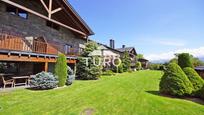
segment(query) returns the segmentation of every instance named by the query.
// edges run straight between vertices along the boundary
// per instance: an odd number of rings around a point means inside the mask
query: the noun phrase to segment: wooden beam
[[[8,56],[7,54],[0,54],[0,61],[8,61],[23,62],[40,62],[38,63],[43,62],[55,63],[56,62],[56,58],[50,58],[38,57],[34,57],[22,56],[22,54],[20,58],[19,55],[12,55]],[[67,59],[67,63],[70,63],[75,64],[76,62],[76,60],[74,59]]]
[[[53,14],[62,10],[62,8],[58,8],[54,10],[52,10],[52,5],[53,1],[51,0],[49,0],[49,9],[43,0],[40,0],[42,4],[48,13],[48,16],[50,20],[52,15]]]
[[[57,20],[50,19],[47,17],[41,14],[30,9],[16,3],[12,1],[8,0],[0,0],[6,3],[14,6],[26,11],[33,14],[38,16],[42,18],[50,21],[64,27],[70,30],[80,34],[84,36],[87,36],[85,33],[71,27],[61,23],[62,22],[55,21]]]
[[[10,61],[25,62],[56,62],[56,59],[54,58],[50,59],[41,57],[35,57],[23,56],[19,57],[18,55],[10,55],[9,57],[6,55],[0,54],[0,61]]]
[[[74,64],[76,64],[76,60],[67,60],[67,63]]]
[[[80,25],[73,17],[71,14],[70,16],[70,14],[65,7],[61,6],[67,14],[70,18],[71,16],[71,20],[82,30],[85,31]],[[56,2],[59,4],[61,3],[57,0]],[[67,4],[67,2],[64,3],[71,9]],[[73,13],[74,13],[74,12],[73,11]],[[80,18],[80,17],[79,16],[79,18]],[[85,38],[85,37],[84,36],[84,38]]]
[[[44,71],[47,72],[48,72],[48,62],[45,62]]]
[[[52,9],[52,0],[49,0],[49,9],[48,14],[48,18],[51,19]]]
[[[49,11],[44,1],[42,0],[40,0],[42,4],[48,13],[48,11]]]
[[[62,8],[58,8],[54,10],[50,13],[53,14],[62,10]]]

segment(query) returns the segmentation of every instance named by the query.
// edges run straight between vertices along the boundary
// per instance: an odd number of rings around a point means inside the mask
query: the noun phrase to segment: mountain
[[[151,60],[153,61],[150,60],[151,63],[159,63],[163,64],[164,63],[169,62],[170,58],[169,60],[165,59],[167,60]],[[198,57],[200,60],[204,62],[204,57]]]
[[[199,57],[200,60],[204,62],[204,57]]]

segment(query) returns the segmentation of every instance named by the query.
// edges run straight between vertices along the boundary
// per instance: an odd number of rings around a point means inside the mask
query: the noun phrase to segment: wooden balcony
[[[0,33],[0,50],[17,51],[32,53],[49,54],[56,55],[60,53],[62,53],[68,56],[75,56],[80,55],[79,49],[77,48],[67,48],[66,52],[63,44],[60,44],[48,43],[42,40],[38,39],[27,39],[16,35],[12,35],[5,33]]]

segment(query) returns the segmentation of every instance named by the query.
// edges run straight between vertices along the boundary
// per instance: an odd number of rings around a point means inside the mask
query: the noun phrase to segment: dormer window
[[[22,18],[27,19],[28,19],[28,13],[25,11],[15,7],[11,6],[7,6],[7,7],[6,11],[11,14],[16,15]]]

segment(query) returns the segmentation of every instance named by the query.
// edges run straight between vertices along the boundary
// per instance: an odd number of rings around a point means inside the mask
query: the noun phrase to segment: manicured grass
[[[4,115],[17,114],[28,114],[26,115],[35,114],[62,114],[79,115],[85,110],[94,111],[94,114],[107,115],[171,115],[204,115],[204,106],[190,101],[180,99],[176,99],[164,97],[158,95],[158,86],[162,73],[158,71],[139,71],[141,72],[127,73],[121,74],[114,77],[104,77],[97,81],[76,81],[72,86],[59,89],[52,90],[46,91],[33,91],[25,89],[18,90],[10,92],[0,93],[0,105],[3,109],[0,109],[0,114]]]

